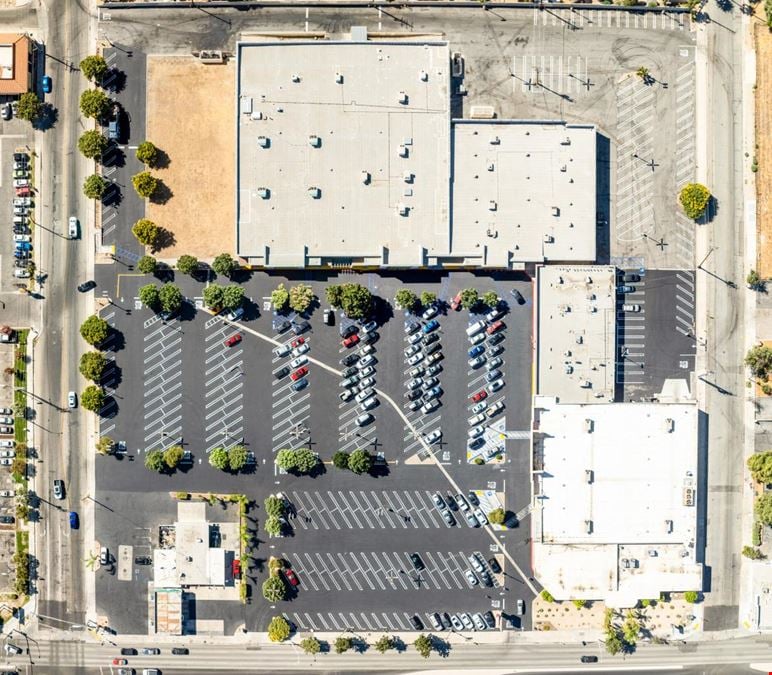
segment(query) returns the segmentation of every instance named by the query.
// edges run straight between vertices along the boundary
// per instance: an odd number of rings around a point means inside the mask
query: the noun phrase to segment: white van
[[[74,239],[78,238],[78,219],[74,216],[70,216],[69,219],[68,230],[69,238]]]
[[[486,323],[483,319],[472,324],[466,329],[466,333],[469,338],[479,333],[485,329]]]

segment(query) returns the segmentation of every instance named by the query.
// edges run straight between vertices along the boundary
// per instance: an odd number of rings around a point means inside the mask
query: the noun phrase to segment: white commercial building
[[[451,63],[448,43],[437,39],[369,40],[366,29],[354,27],[349,40],[295,39],[242,41],[238,44],[236,229],[237,255],[249,264],[271,267],[448,267],[475,266],[516,269],[530,261],[594,261],[596,246],[596,128],[545,121],[493,120],[450,120]]]
[[[602,599],[612,606],[631,606],[643,598],[657,598],[662,591],[701,590],[702,567],[696,560],[697,494],[697,403],[655,403],[575,404],[559,402],[554,396],[536,396],[534,400],[533,441],[533,562],[536,578],[557,599]]]

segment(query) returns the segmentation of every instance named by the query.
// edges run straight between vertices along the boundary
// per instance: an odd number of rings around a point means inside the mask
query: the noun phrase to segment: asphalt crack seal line
[[[390,404],[430,456],[433,463],[443,474],[458,495],[463,492],[437,458],[413,424],[404,414],[392,398],[378,388],[373,389]],[[538,591],[529,578],[522,570],[508,551],[502,545],[488,523],[483,527],[495,544],[501,548],[506,558],[514,568],[534,595],[538,595]],[[224,317],[220,317],[223,322],[238,328],[276,346],[281,346],[283,343],[257,331],[236,322],[231,321]],[[314,358],[307,355],[308,361],[340,377],[342,376],[342,372]]]

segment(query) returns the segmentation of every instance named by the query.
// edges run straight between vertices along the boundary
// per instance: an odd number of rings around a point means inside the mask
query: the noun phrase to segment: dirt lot
[[[165,204],[151,203],[147,209],[147,217],[171,232],[174,237],[173,243],[159,252],[158,257],[163,260],[189,254],[206,261],[223,252],[231,252],[235,249],[234,200],[235,178],[235,62],[224,65],[204,65],[192,57],[148,57],[147,74],[147,135],[168,158],[168,164],[154,172],[172,194]]]
[[[772,35],[765,25],[757,25],[755,31],[757,54],[756,62],[757,72],[755,99],[756,133],[756,157],[758,168],[756,175],[757,197],[757,270],[762,278],[772,278],[772,196],[772,132],[772,106],[768,105],[772,97]]]

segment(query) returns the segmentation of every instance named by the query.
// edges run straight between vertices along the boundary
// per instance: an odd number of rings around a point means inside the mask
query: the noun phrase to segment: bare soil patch
[[[766,25],[756,25],[755,30],[757,78],[755,95],[756,159],[759,168],[756,174],[757,206],[757,271],[761,277],[767,279],[772,278],[772,196],[772,131],[772,107],[769,103],[772,99],[772,35]]]

